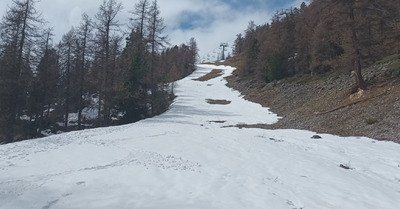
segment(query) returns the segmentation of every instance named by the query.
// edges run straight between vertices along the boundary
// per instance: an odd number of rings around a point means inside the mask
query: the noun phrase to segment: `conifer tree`
[[[74,54],[76,46],[75,44],[76,42],[76,32],[74,28],[72,28],[69,32],[62,37],[62,41],[60,44],[60,63],[62,70],[62,85],[64,88],[63,100],[64,106],[64,127],[67,128],[68,126],[68,119],[70,111],[71,88],[71,76],[72,72],[75,68],[73,61],[76,57],[76,55]]]
[[[161,93],[161,97],[166,94],[159,92],[158,83],[161,82],[160,78],[161,78],[156,69],[160,69],[158,64],[158,53],[161,48],[165,47],[166,44],[168,44],[167,37],[163,34],[165,27],[164,20],[161,16],[157,0],[154,0],[151,4],[149,10],[149,16],[147,29],[148,33],[146,40],[150,49],[149,66],[149,73],[148,77],[149,85],[151,93],[151,112],[153,116],[159,114],[162,108],[159,108],[164,104],[160,104],[161,101],[164,101],[164,99],[159,99],[158,93]]]
[[[113,72],[112,65],[112,55],[111,57],[112,49],[112,37],[114,31],[119,30],[120,26],[119,22],[116,18],[117,14],[122,10],[122,4],[115,1],[117,0],[104,0],[102,4],[100,5],[99,10],[95,17],[96,19],[95,26],[97,31],[95,39],[97,51],[96,52],[97,60],[96,67],[99,68],[99,75],[98,86],[97,84],[99,98],[98,105],[98,120],[106,124],[110,122],[111,105],[112,89],[111,82],[115,76]],[[101,115],[103,115],[103,119],[101,119]]]
[[[5,66],[0,68],[0,82],[6,82],[0,86],[6,87],[2,90],[1,99],[3,105],[0,117],[4,118],[5,123],[0,125],[5,128],[6,136],[6,142],[10,142],[14,141],[15,131],[21,112],[24,107],[24,100],[26,100],[27,85],[32,77],[31,62],[34,57],[31,55],[33,48],[38,41],[37,37],[40,37],[39,33],[44,21],[35,7],[37,0],[13,0],[13,4],[6,13],[0,24],[0,52],[3,56],[3,62]]]
[[[43,129],[48,127],[50,123],[49,119],[50,111],[52,108],[52,104],[54,103],[57,96],[57,89],[59,74],[58,55],[56,51],[51,45],[51,30],[48,30],[45,39],[43,51],[43,55],[37,67],[36,72],[32,84],[33,84],[30,88],[30,97],[28,103],[35,108],[29,112],[34,115],[30,116],[36,119],[34,120],[35,124],[34,129],[36,135],[40,135],[40,134]]]
[[[87,69],[88,61],[88,48],[89,42],[91,38],[92,22],[88,15],[83,13],[82,17],[82,21],[79,27],[77,32],[78,36],[78,41],[77,41],[80,54],[79,77],[79,92],[78,113],[78,129],[82,129],[82,112],[83,106],[84,100],[83,102],[84,90],[85,78]]]
[[[149,11],[150,1],[148,0],[141,0],[137,3],[136,3],[134,8],[133,11],[129,12],[134,16],[131,18],[130,17],[131,25],[131,29],[134,30],[134,29],[138,31],[139,37],[144,38],[145,36],[145,34],[146,24],[149,17]]]

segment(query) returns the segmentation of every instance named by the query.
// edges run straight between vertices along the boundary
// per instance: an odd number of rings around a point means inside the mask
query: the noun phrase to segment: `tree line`
[[[329,72],[353,72],[355,79],[354,89],[364,89],[367,85],[362,76],[362,68],[371,64],[383,58],[400,52],[400,1],[394,0],[312,0],[307,4],[303,2],[300,7],[277,11],[273,16],[270,23],[257,26],[251,20],[244,34],[238,34],[235,41],[234,54],[243,57],[243,66],[239,72],[241,76],[253,75],[267,82],[271,82],[290,76],[306,74],[323,74]]]
[[[168,38],[164,33],[165,26],[159,8],[157,0],[141,0],[135,4],[130,12],[128,28],[118,21],[117,16],[123,9],[123,5],[115,0],[103,0],[94,19],[83,13],[81,23],[63,35],[60,43],[54,44],[52,29],[46,27],[46,22],[35,7],[39,0],[13,0],[12,4],[6,12],[0,23],[0,143],[7,143],[42,136],[47,132],[67,131],[99,126],[106,126],[133,122],[162,113],[167,109],[173,98],[173,82],[193,72],[198,52],[196,40],[192,37],[188,43],[177,46],[169,47]]]

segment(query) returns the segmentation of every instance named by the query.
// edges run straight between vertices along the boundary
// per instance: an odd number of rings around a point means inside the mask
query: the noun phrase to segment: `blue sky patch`
[[[293,2],[296,0],[220,0],[225,4],[229,5],[232,11],[240,12],[243,10],[251,9],[255,11],[260,10],[268,10],[272,11],[283,8],[283,7],[291,2]],[[183,11],[179,16],[179,23],[178,27],[183,30],[190,30],[195,29],[201,27],[206,27],[214,21],[215,16],[207,11],[197,13],[188,11]]]
[[[286,5],[295,1],[296,0],[221,0],[225,3],[229,5],[234,9],[237,10],[249,8],[252,8],[256,10],[271,10],[280,9]]]
[[[189,30],[203,26],[204,26],[212,22],[212,18],[206,18],[205,16],[198,13],[188,12],[183,12],[180,17],[180,22],[179,27],[184,30]]]

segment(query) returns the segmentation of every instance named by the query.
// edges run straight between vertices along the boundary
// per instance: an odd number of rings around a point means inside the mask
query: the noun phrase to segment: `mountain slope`
[[[366,81],[370,84],[365,90],[354,92],[354,77],[346,73],[328,73],[321,75],[305,75],[288,78],[275,82],[266,83],[254,75],[243,77],[236,72],[228,78],[228,86],[241,92],[249,100],[270,108],[275,113],[284,117],[272,126],[262,126],[269,129],[299,129],[344,136],[364,136],[380,140],[387,140],[400,143],[399,121],[400,115],[400,61],[396,54],[378,62],[363,70],[363,75]],[[242,68],[239,64],[241,60],[236,57],[230,60],[232,65]]]
[[[286,208],[380,208],[395,209],[400,203],[400,145],[390,142],[381,142],[366,138],[345,138],[329,135],[321,135],[321,139],[312,138],[313,132],[297,130],[238,129],[235,124],[270,124],[278,121],[279,117],[260,105],[243,100],[239,93],[226,87],[224,77],[230,75],[234,68],[223,66],[200,65],[194,74],[178,82],[176,89],[177,99],[168,112],[157,117],[128,125],[75,132],[34,140],[0,146],[0,208],[40,208],[44,209],[69,208],[174,208]],[[215,69],[220,69],[223,75],[203,81],[198,79]]]

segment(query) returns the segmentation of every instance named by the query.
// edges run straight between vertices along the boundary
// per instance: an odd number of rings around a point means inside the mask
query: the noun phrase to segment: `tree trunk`
[[[18,45],[17,44],[18,50],[17,59],[15,63],[13,63],[16,71],[15,76],[15,81],[13,89],[9,101],[9,110],[10,112],[8,116],[7,124],[6,143],[10,143],[14,141],[14,128],[16,124],[16,116],[19,111],[20,106],[19,101],[20,91],[20,79],[22,70],[23,54],[23,49],[25,45],[26,34],[26,30],[28,17],[28,13],[30,9],[29,4],[30,6],[30,0],[27,0],[22,24],[21,34],[21,38]]]
[[[349,17],[351,21],[351,38],[353,50],[353,55],[354,69],[355,75],[356,87],[360,89],[365,89],[365,84],[364,80],[362,76],[361,57],[360,49],[359,44],[359,40],[357,34],[356,27],[355,29],[356,25],[354,10],[354,3],[349,4]]]
[[[365,89],[366,86],[364,80],[362,76],[361,58],[360,50],[357,47],[356,43],[354,46],[354,66],[356,85],[356,87],[360,89]],[[354,37],[356,37],[355,33],[353,36],[353,43],[356,39],[354,41]]]
[[[81,130],[82,128],[82,117],[83,99],[83,90],[84,80],[85,68],[86,50],[87,41],[88,33],[88,22],[86,22],[84,28],[83,44],[82,49],[81,65],[80,80],[79,98],[78,115],[78,130]]]
[[[68,128],[68,124],[69,110],[69,106],[70,88],[70,77],[71,59],[71,43],[67,43],[69,44],[68,49],[67,71],[66,74],[67,72],[66,78],[67,76],[66,91],[65,100],[66,98],[65,105],[65,119],[64,124],[65,128]]]

